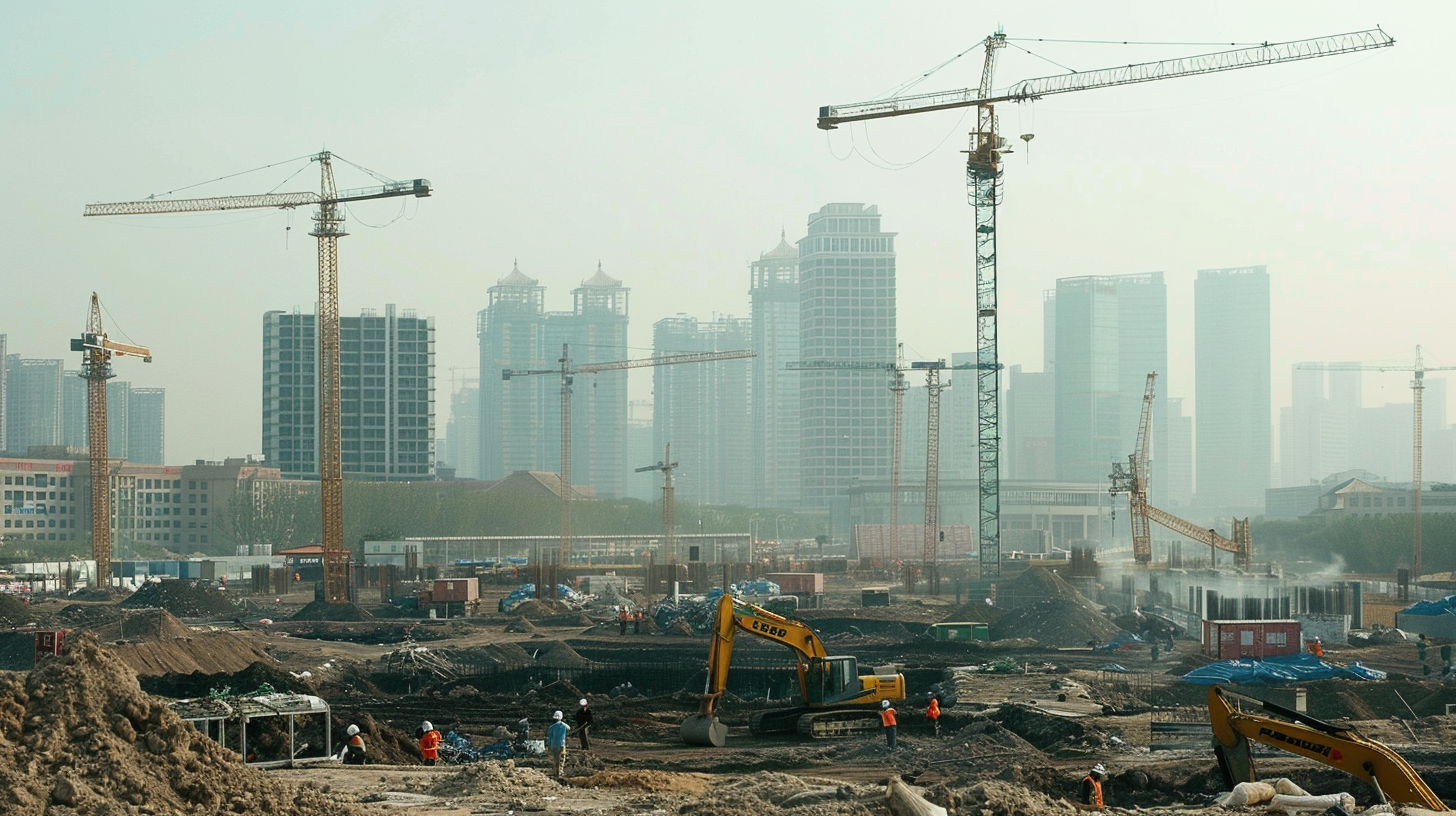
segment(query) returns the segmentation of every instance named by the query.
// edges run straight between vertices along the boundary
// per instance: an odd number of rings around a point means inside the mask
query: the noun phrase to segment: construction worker
[[[641,628],[645,615],[644,610],[638,609],[633,618],[633,622],[634,634],[641,634]]]
[[[357,725],[351,724],[346,729],[346,740],[337,757],[347,765],[363,765],[366,761],[366,746]]]
[[[940,729],[939,720],[941,712],[940,705],[937,697],[932,695],[927,708],[926,715],[932,725],[933,736],[940,737]]]
[[[619,635],[625,635],[628,621],[630,613],[625,605],[622,605],[619,610]]]
[[[567,725],[563,722],[563,712],[557,710],[552,714],[553,722],[546,730],[546,740],[548,752],[552,759],[555,778],[559,779],[563,777],[566,754],[566,743],[569,732]]]
[[[1317,636],[1310,641],[1308,645],[1310,653],[1317,658],[1322,659],[1324,655],[1321,639]]]
[[[595,720],[587,699],[583,698],[579,700],[579,708],[574,717],[580,744],[580,748],[584,751],[590,749],[590,743],[589,730]]]
[[[1107,770],[1102,763],[1097,763],[1081,781],[1080,802],[1085,808],[1100,810],[1104,808],[1103,784],[1107,778]]]
[[[889,700],[882,700],[880,715],[889,751],[894,751],[896,747],[897,725],[896,712]]]
[[[419,745],[423,759],[423,763],[427,766],[434,766],[438,758],[438,749],[443,737],[430,721],[423,721],[420,727],[421,734],[419,738]]]

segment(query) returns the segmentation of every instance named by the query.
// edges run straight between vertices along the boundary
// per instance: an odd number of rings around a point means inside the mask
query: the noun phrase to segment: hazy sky
[[[260,451],[261,317],[269,309],[313,311],[317,262],[306,211],[82,219],[84,203],[136,199],[327,149],[392,178],[431,178],[436,196],[401,204],[377,201],[351,207],[351,236],[340,242],[343,315],[392,303],[437,320],[439,429],[443,432],[452,367],[476,367],[475,316],[513,261],[547,287],[547,309],[570,309],[570,290],[602,266],[632,289],[632,346],[649,355],[652,322],[671,314],[748,316],[748,262],[787,236],[802,237],[807,214],[828,202],[873,202],[897,233],[900,337],[919,359],[974,349],[971,243],[962,151],[972,115],[929,113],[824,133],[813,126],[818,106],[870,100],[974,45],[1001,24],[1009,37],[1209,42],[1285,41],[1383,26],[1398,45],[1362,54],[1062,96],[1001,110],[1003,134],[1036,133],[1031,149],[1009,159],[1000,227],[1001,360],[1040,368],[1042,295],[1059,277],[1165,271],[1169,290],[1170,368],[1159,384],[1194,405],[1191,337],[1195,270],[1266,263],[1272,276],[1274,408],[1288,403],[1289,364],[1301,360],[1409,361],[1423,343],[1429,365],[1456,365],[1452,270],[1453,111],[1449,60],[1456,10],[1450,3],[1224,2],[1218,4],[1018,2],[993,13],[982,3],[787,2],[249,2],[0,3],[0,149],[7,157],[7,194],[0,203],[5,290],[0,317],[12,354],[80,363],[67,341],[84,328],[89,292],[98,290],[117,330],[155,350],[155,363],[119,360],[119,378],[168,389],[168,460],[177,463]],[[1038,55],[1079,70],[1220,50],[1214,46],[1097,46],[1020,42]],[[185,197],[318,189],[317,169],[294,163],[187,191]],[[916,92],[975,86],[981,59],[976,50],[920,84]],[[1000,63],[997,86],[1062,70],[1011,47]],[[1408,375],[1368,374],[1366,404],[1409,401]],[[370,178],[341,164],[340,187],[370,184]],[[634,372],[634,399],[649,395],[651,370]]]

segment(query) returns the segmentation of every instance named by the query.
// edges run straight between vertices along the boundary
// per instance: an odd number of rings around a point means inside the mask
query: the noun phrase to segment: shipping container
[[[888,587],[871,587],[862,590],[862,606],[866,607],[891,606],[891,600],[890,591]]]
[[[1203,653],[1218,660],[1246,658],[1259,658],[1298,654],[1301,650],[1301,627],[1299,622],[1294,620],[1203,620]]]
[[[824,593],[824,580],[823,573],[811,572],[791,572],[787,573],[773,573],[767,574],[761,577],[779,584],[782,593],[804,596],[809,595],[818,595]]]
[[[463,578],[441,579],[434,581],[432,596],[436,602],[458,602],[472,601],[478,599],[478,582],[476,577]]]
[[[943,622],[930,625],[928,630],[934,639],[940,641],[968,641],[972,640],[989,642],[989,624],[982,622]]]

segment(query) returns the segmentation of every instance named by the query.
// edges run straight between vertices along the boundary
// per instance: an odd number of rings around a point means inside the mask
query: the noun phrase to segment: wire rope
[[[263,170],[269,169],[304,159],[311,159],[313,154],[296,157],[249,170],[229,174],[210,180],[176,188],[163,193],[154,193],[148,196],[146,200],[151,200],[209,184]]]

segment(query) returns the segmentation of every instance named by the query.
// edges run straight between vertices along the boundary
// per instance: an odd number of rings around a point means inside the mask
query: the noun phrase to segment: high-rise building
[[[109,458],[125,460],[129,458],[130,405],[131,383],[112,379],[106,383],[107,435],[107,454]]]
[[[636,468],[661,462],[666,451],[654,449],[653,400],[630,400],[627,431],[628,445],[628,460],[633,472],[627,484],[625,496],[647,502],[655,502],[661,498],[661,474],[654,472],[636,472]]]
[[[79,370],[65,370],[63,374],[62,387],[61,445],[81,449],[86,449],[89,434],[88,421],[88,384]]]
[[[800,353],[803,360],[892,361],[896,358],[896,275],[894,233],[882,232],[879,208],[856,203],[827,204],[808,218],[808,235],[799,241],[800,307]],[[801,459],[801,504],[807,508],[825,508],[857,479],[886,478],[890,469],[893,400],[883,370],[826,370],[800,371]]]
[[[127,461],[139,464],[166,464],[165,455],[165,389],[133,387],[130,391],[130,408],[128,438]]]
[[[478,463],[474,469],[478,478],[496,480],[516,471],[543,469],[545,439],[560,433],[556,427],[543,423],[543,401],[556,399],[560,379],[547,376],[503,380],[501,375],[504,368],[523,369],[551,367],[560,355],[560,345],[553,349],[544,346],[544,289],[536,279],[524,275],[515,264],[511,272],[488,289],[488,304],[477,319],[480,360]]]
[[[61,420],[63,365],[62,360],[21,359],[17,354],[6,357],[7,379],[7,428],[6,449],[14,455],[24,456],[31,446],[53,446],[61,444]]]
[[[391,303],[382,317],[372,310],[340,319],[340,426],[342,465],[345,478],[382,481],[430,480],[434,479],[434,319],[416,317],[411,309],[398,313]],[[292,479],[318,477],[317,331],[315,315],[269,311],[263,318],[263,449],[267,462]]]
[[[4,448],[8,440],[7,431],[8,369],[8,336],[0,332],[0,448]]]
[[[1150,446],[1150,498],[1156,506],[1167,494],[1157,476],[1160,452],[1166,448],[1167,340],[1166,289],[1161,272],[1135,275],[1077,277],[1056,281],[1054,370],[1057,479],[1075,482],[1104,482],[1114,463],[1125,463],[1135,449],[1147,374],[1158,372]]]
[[[751,360],[752,379],[753,454],[756,460],[753,502],[758,507],[797,507],[800,494],[800,372],[787,370],[787,363],[800,359],[800,308],[799,251],[787,243],[782,232],[779,244],[750,263],[750,297],[752,344],[756,357]]]
[[[456,477],[464,479],[480,479],[480,388],[478,380],[470,379],[451,395],[451,415],[447,425],[445,459],[456,468]]]
[[[673,460],[681,465],[674,475],[676,496],[689,503],[751,505],[753,497],[755,454],[744,441],[753,438],[750,393],[752,367],[749,360],[722,360],[709,362],[654,367],[654,447],[663,450],[671,443]],[[729,351],[748,347],[753,338],[749,320],[721,317],[704,324],[683,314],[654,323],[654,356],[699,352]]]
[[[1248,515],[1261,511],[1270,479],[1271,455],[1271,419],[1270,278],[1264,265],[1240,268],[1199,270],[1195,283],[1194,321],[1196,404],[1196,501],[1199,509],[1210,513]]]
[[[591,486],[599,496],[616,498],[625,495],[631,466],[627,460],[628,371],[611,370],[575,377],[571,403],[572,483]],[[620,361],[628,358],[629,287],[604,273],[599,263],[596,273],[573,291],[573,311],[547,313],[543,333],[546,358],[554,363],[565,346],[572,365]],[[560,379],[547,376],[533,377],[542,391],[540,423],[543,429],[541,468],[558,470],[560,459]]]
[[[942,382],[950,385],[941,395],[941,447],[940,452],[941,470],[945,478],[976,481],[978,477],[978,457],[977,398],[975,372],[972,368],[942,373]],[[952,365],[974,364],[976,360],[976,352],[953,352],[950,360]],[[1003,452],[1007,443],[1003,432]]]
[[[1004,402],[1003,444],[1006,479],[1034,481],[1056,481],[1056,439],[1054,374],[1047,372],[1025,372],[1020,365],[1012,365],[1009,370]],[[974,387],[967,390],[971,398],[969,409],[975,419]],[[966,372],[973,377],[962,377],[973,382],[974,372]],[[958,387],[952,391],[964,391]]]
[[[1157,478],[1163,481],[1167,493],[1163,509],[1173,512],[1189,507],[1193,500],[1193,419],[1183,413],[1183,398],[1171,398],[1167,399],[1167,443],[1164,454],[1160,458],[1161,468]]]

